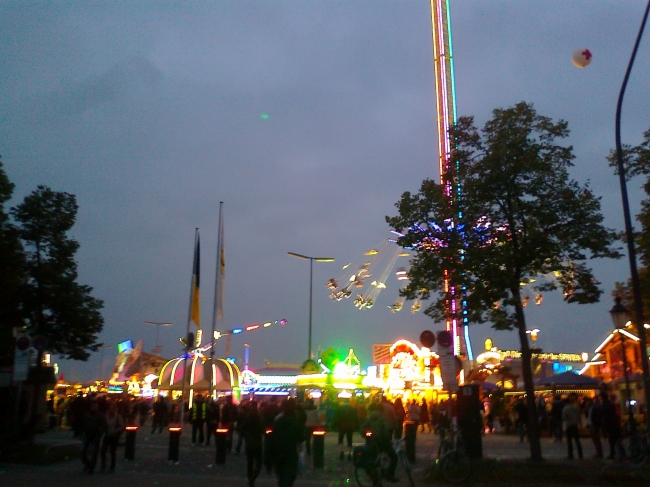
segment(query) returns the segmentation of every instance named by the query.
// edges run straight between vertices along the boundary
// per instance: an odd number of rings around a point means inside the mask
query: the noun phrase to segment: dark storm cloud
[[[371,345],[404,337],[415,339],[423,329],[440,327],[421,314],[389,313],[387,307],[397,296],[398,281],[391,279],[374,309],[360,312],[348,302],[333,303],[322,283],[388,234],[384,219],[404,190],[416,191],[424,177],[437,178],[437,144],[429,1],[379,2],[126,2],[7,3],[0,5],[0,151],[11,179],[17,184],[16,202],[40,183],[77,194],[81,210],[74,232],[82,246],[79,255],[81,280],[95,287],[95,295],[105,300],[106,329],[101,338],[111,345],[124,338],[145,338],[145,350],[153,346],[153,332],[142,321],[173,321],[176,326],[160,330],[166,354],[179,353],[177,338],[185,332],[194,228],[201,227],[203,255],[203,321],[209,328],[219,200],[225,202],[226,272],[226,326],[283,318],[290,320],[284,329],[260,331],[244,338],[251,345],[253,365],[259,366],[263,359],[296,363],[306,356],[309,264],[286,256],[286,251],[336,257],[337,263],[314,265],[314,344],[353,347],[367,364]],[[581,182],[589,178],[603,202],[608,225],[621,228],[617,183],[604,159],[613,144],[613,114],[617,95],[644,2],[575,2],[461,1],[451,3],[459,115],[474,115],[481,125],[494,108],[530,100],[543,115],[569,120],[577,158],[573,173]],[[546,296],[543,306],[527,308],[530,325],[541,328],[540,345],[548,350],[591,351],[610,326],[607,311],[611,305],[606,293],[601,304],[587,307],[567,306],[558,294]],[[647,90],[650,50],[643,44],[624,109],[624,141],[635,144],[650,125]],[[624,261],[596,263],[597,274],[608,294],[615,280],[626,279]],[[482,326],[472,332],[477,347],[487,335],[495,336],[498,345],[513,346],[517,338]],[[572,50],[586,46],[594,52],[593,64],[579,71],[569,62]],[[244,339],[233,339],[233,354],[240,357]],[[641,195],[633,182],[635,205]]]

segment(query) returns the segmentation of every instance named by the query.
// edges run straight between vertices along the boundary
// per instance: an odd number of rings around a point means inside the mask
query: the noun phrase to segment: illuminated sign
[[[125,341],[118,343],[117,347],[118,351],[120,354],[133,349],[133,344],[132,340],[125,340]]]
[[[531,357],[543,360],[565,362],[583,362],[581,354],[569,353],[533,353]],[[502,361],[506,359],[517,359],[521,358],[522,354],[520,351],[510,350],[500,351],[499,353]]]

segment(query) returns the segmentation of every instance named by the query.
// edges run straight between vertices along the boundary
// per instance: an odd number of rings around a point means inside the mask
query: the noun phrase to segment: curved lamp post
[[[309,304],[309,319],[308,352],[308,360],[312,358],[312,303],[313,281],[313,262],[332,262],[336,259],[328,257],[311,257],[291,252],[288,252],[288,255],[304,260],[310,260],[310,281]]]
[[[638,331],[642,365],[644,393],[646,408],[650,406],[650,374],[646,341],[645,337],[644,318],[641,297],[640,283],[637,269],[634,234],[632,226],[627,192],[625,167],[623,160],[620,129],[622,105],[625,92],[629,78],[648,17],[650,10],[650,0],[649,0],[644,15],[618,98],[615,123],[616,157],[620,183],[623,208],[629,261],[634,300],[635,316],[635,324]],[[650,430],[650,415],[645,416]]]

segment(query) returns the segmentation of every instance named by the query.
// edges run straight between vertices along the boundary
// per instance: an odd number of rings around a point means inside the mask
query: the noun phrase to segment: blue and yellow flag
[[[197,328],[201,329],[200,322],[200,237],[197,235],[194,259],[194,265],[192,279],[192,289],[191,312],[191,320],[193,321]]]

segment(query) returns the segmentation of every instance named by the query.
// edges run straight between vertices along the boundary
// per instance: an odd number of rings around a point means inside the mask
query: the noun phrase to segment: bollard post
[[[217,428],[215,434],[216,453],[215,460],[215,464],[226,464],[226,454],[228,439],[229,428]]]
[[[135,454],[135,447],[136,437],[138,426],[130,425],[125,428],[126,433],[125,444],[125,460],[134,460]]]
[[[324,441],[326,432],[324,428],[315,428],[312,433],[313,439],[313,446],[312,450],[313,460],[313,468],[324,468]]]
[[[411,463],[415,463],[416,459],[416,440],[417,426],[414,421],[405,421],[405,451],[406,457]]]
[[[272,427],[266,427],[265,430],[263,450],[263,463],[267,470],[267,473],[271,471],[273,463],[273,457],[271,453],[271,443],[273,431]]]
[[[168,459],[169,463],[178,464],[179,460],[179,450],[180,436],[182,432],[182,426],[175,424],[177,425],[172,425],[168,428],[169,432],[169,440]]]

